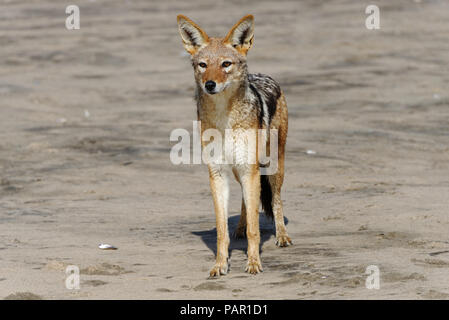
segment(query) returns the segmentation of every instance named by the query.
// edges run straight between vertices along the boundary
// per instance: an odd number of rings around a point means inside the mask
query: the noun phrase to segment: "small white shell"
[[[109,244],[100,244],[99,247],[99,249],[106,250],[117,250],[118,248]]]

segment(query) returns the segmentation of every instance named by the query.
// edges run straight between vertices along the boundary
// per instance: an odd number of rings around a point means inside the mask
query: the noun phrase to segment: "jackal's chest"
[[[225,103],[219,104],[218,103],[211,108],[205,110],[200,115],[200,120],[205,128],[212,128],[218,130],[224,134],[224,130],[231,130],[248,129],[257,127],[257,114],[249,105],[243,104],[238,104],[230,106]]]
[[[206,163],[225,164],[255,164],[257,160],[257,129],[247,129],[237,128],[232,125],[232,121],[228,120],[229,121],[216,122],[214,126],[202,128],[202,136],[203,158]]]
[[[226,129],[231,129],[233,125],[233,116],[231,111],[229,107],[229,102],[225,99],[216,98],[213,104],[203,106],[203,112],[201,112],[200,119],[202,123],[204,128],[209,129],[215,129],[219,131],[223,134]]]
[[[228,95],[224,94],[215,96],[206,103],[201,105],[200,120],[201,120],[202,136],[203,154],[210,155],[209,163],[225,163],[230,164],[255,163],[257,150],[257,116],[252,114],[250,106],[246,106],[242,99],[231,99]]]

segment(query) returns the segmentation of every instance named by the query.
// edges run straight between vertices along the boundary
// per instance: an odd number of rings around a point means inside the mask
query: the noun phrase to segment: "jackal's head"
[[[191,55],[195,78],[198,86],[207,94],[217,94],[222,92],[229,88],[240,84],[247,77],[246,55],[253,43],[254,19],[252,15],[247,15],[234,25],[224,38],[213,38],[208,36],[198,25],[188,18],[182,15],[178,15],[177,19],[180,34],[185,48]]]

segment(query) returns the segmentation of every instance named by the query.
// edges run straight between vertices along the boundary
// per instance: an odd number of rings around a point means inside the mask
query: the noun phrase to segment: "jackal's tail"
[[[261,183],[261,187],[260,198],[262,206],[263,211],[264,211],[266,216],[272,219],[274,218],[272,203],[273,194],[272,191],[272,187],[269,180],[269,176],[267,175],[260,175]]]

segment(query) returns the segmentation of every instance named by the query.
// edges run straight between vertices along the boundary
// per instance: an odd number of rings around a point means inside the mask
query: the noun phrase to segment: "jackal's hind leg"
[[[246,208],[244,198],[242,195],[241,215],[239,219],[239,221],[235,231],[234,230],[233,236],[234,238],[239,239],[246,238],[246,227],[247,223],[246,219]],[[233,168],[233,172],[234,176],[238,183],[242,186],[242,184],[240,180],[239,174],[236,168]],[[243,193],[243,188],[242,191]]]
[[[285,247],[293,244],[291,239],[288,235],[286,227],[284,221],[282,202],[280,197],[280,193],[275,192],[273,196],[273,211],[275,219],[276,231],[276,245],[280,247]]]
[[[242,197],[241,215],[238,224],[234,233],[234,237],[238,239],[246,238],[246,228],[247,224],[246,219],[246,208],[245,203],[243,198]]]
[[[272,208],[275,221],[276,231],[276,245],[280,247],[285,247],[293,244],[291,239],[288,235],[284,220],[282,200],[281,199],[281,186],[283,177],[278,176],[283,173],[279,171],[276,175],[270,176],[270,179],[269,179],[273,194],[272,195]]]

